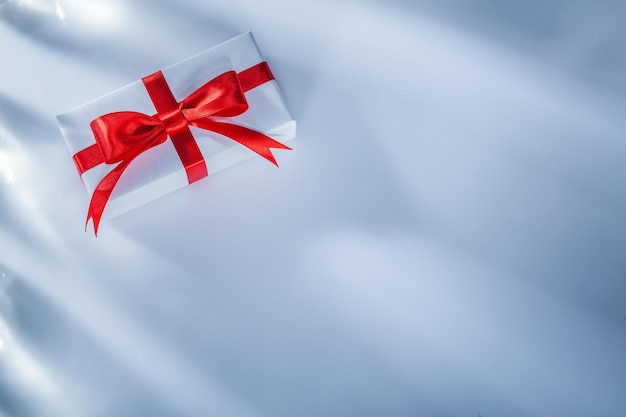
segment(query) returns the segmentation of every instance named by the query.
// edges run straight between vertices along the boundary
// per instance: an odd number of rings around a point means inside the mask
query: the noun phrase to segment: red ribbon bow
[[[80,174],[102,163],[118,165],[103,178],[94,190],[88,211],[86,224],[92,218],[96,235],[105,206],[115,186],[126,168],[141,153],[166,141],[169,136],[185,168],[189,184],[209,175],[204,159],[190,130],[189,125],[218,133],[238,142],[276,165],[276,161],[270,149],[275,148],[291,150],[290,148],[259,132],[243,126],[216,120],[211,117],[233,117],[243,113],[249,108],[244,93],[274,78],[265,61],[239,73],[232,71],[221,74],[202,86],[180,102],[176,101],[161,71],[141,79],[157,111],[153,116],[131,111],[116,112],[103,115],[92,121],[91,126],[96,140],[95,144],[75,154],[73,158]]]

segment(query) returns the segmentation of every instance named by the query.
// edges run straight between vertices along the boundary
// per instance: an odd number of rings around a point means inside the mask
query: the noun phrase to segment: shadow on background
[[[0,95],[0,221],[2,225],[3,231],[29,246],[45,251],[45,244],[39,231],[29,223],[32,219],[25,210],[32,208],[23,205],[23,195],[29,191],[24,188],[23,182],[26,176],[31,174],[31,168],[34,163],[32,150],[50,143],[50,137],[58,137],[58,129],[56,125],[11,99]]]
[[[385,5],[396,7],[404,13],[425,14],[479,36],[488,41],[518,50],[524,54],[544,62],[562,71],[624,96],[626,92],[626,50],[623,46],[626,42],[626,30],[623,24],[623,18],[626,14],[626,4],[621,0],[574,0],[565,2],[557,0],[506,1],[492,0],[390,0]]]
[[[86,415],[106,417],[113,414],[130,417],[145,413],[156,416],[174,416],[177,412],[148,390],[141,380],[107,351],[64,312],[22,279],[0,264],[0,325],[4,331],[0,331],[0,410],[7,415],[18,417],[35,417],[58,416],[77,417]],[[85,391],[85,387],[98,387],[98,390]]]
[[[52,134],[56,140],[58,134],[58,128],[53,118],[47,118],[33,111],[23,104],[11,98],[5,96],[0,93],[0,131],[4,131],[21,143],[35,146],[39,143],[44,142],[49,142]]]
[[[25,307],[12,308],[12,320],[20,316],[26,336],[58,321],[60,330],[40,331],[41,350],[59,333],[66,338],[41,356],[64,363],[58,367],[91,392],[71,396],[102,407],[101,415],[176,415],[151,402],[150,394],[161,388],[160,394],[211,408],[202,382],[216,380],[261,415],[273,416],[464,415],[568,415],[582,407],[597,407],[596,414],[611,415],[625,404],[618,392],[624,377],[615,343],[621,340],[623,297],[605,289],[622,289],[623,263],[618,256],[624,245],[619,209],[623,207],[621,182],[610,179],[622,146],[607,136],[594,141],[604,118],[587,119],[556,104],[556,115],[526,97],[541,101],[541,82],[510,86],[526,79],[508,59],[478,42],[472,50],[454,30],[442,30],[428,21],[404,19],[381,9],[327,9],[345,13],[320,33],[275,42],[290,58],[277,59],[286,92],[300,127],[293,151],[280,154],[280,170],[257,157],[109,222],[111,240],[105,232],[89,246],[77,239],[57,265],[63,271],[74,262],[86,265],[102,290],[103,307],[118,316],[90,316],[90,331],[109,343],[102,349],[32,288],[17,284],[8,293]],[[505,29],[482,29],[499,39],[520,33],[533,58],[550,33],[530,29],[532,20],[556,7],[557,2],[535,4],[537,14],[502,8],[493,2],[453,2],[396,2],[392,4],[417,15],[427,5],[472,27],[502,24]],[[174,39],[146,64],[128,32],[129,43],[118,51],[114,32],[72,41],[69,16],[65,26],[49,26],[59,41],[43,40],[44,27],[35,33],[6,22],[27,38],[94,65],[116,65],[130,72],[185,53]],[[185,37],[234,35],[227,24],[210,28],[209,9],[165,2],[141,3],[146,21],[131,13],[139,31],[148,31],[162,41],[172,34],[159,32],[171,13],[171,31],[182,29]],[[77,275],[63,283],[79,297],[98,287],[70,268]],[[307,60],[298,55],[306,41],[329,54]],[[146,380],[137,384],[119,364],[123,360]],[[475,68],[457,56],[484,61]],[[327,17],[318,2],[313,18]],[[596,144],[607,150],[587,159]],[[18,117],[24,112],[9,102],[8,109]],[[563,101],[586,96],[564,94]],[[623,124],[610,127],[621,136]],[[569,126],[574,115],[584,122]],[[19,398],[33,397],[26,388]],[[79,303],[74,312],[87,311]]]
[[[130,3],[118,0],[33,0],[26,2],[15,0],[9,0],[4,4],[0,4],[0,21],[30,40],[91,65],[138,78],[147,67],[151,70],[176,63],[163,61],[156,51],[171,50],[178,44],[184,49],[184,39],[188,38],[187,33],[192,32],[204,49],[237,34],[237,30],[224,21],[212,19],[210,15],[188,7],[185,3],[162,0],[149,1],[145,0]],[[136,39],[130,39],[119,36],[118,29],[122,26],[136,34]],[[158,42],[166,43],[159,47]],[[197,48],[193,53],[201,51]]]

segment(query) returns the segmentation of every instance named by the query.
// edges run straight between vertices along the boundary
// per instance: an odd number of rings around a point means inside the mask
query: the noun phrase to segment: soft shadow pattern
[[[223,21],[212,19],[210,15],[188,7],[183,3],[161,0],[134,2],[130,3],[121,1],[94,2],[100,4],[108,4],[112,8],[119,8],[119,15],[113,16],[107,21],[97,15],[99,10],[90,11],[90,3],[81,6],[79,2],[66,3],[62,1],[42,0],[31,4],[8,0],[10,1],[0,9],[0,19],[8,26],[34,41],[99,68],[103,68],[137,77],[141,76],[147,68],[151,71],[164,65],[170,65],[175,62],[163,62],[162,57],[154,51],[159,49],[153,42],[162,39],[165,33],[171,34],[166,41],[167,50],[178,42],[182,48],[181,39],[187,37],[174,34],[193,30],[201,48],[207,48],[241,32]],[[136,38],[132,40],[124,39],[117,34],[121,30],[135,32]],[[197,48],[190,53],[200,52]]]
[[[53,118],[47,118],[33,111],[23,104],[0,93],[0,129],[5,131],[22,144],[30,144],[35,145],[41,142],[50,141],[51,133],[58,137],[58,128]]]
[[[621,0],[571,0],[566,2],[555,0],[503,1],[495,0],[392,0],[384,3],[412,14],[427,14],[436,18],[508,48],[513,48],[553,66],[558,69],[597,85],[619,92],[623,97],[626,93],[626,49],[622,47],[626,42],[626,31],[623,24],[623,18],[626,14],[626,4]],[[381,3],[376,0],[369,0],[373,3]]]
[[[50,24],[58,23],[60,18],[57,12],[57,1],[53,0],[34,0],[30,2],[25,2],[18,0],[8,0],[4,5],[5,1],[0,2],[0,19],[16,30],[25,34],[31,34],[35,33],[44,26]]]
[[[16,276],[0,263],[0,314],[0,320],[5,315],[4,324],[7,328],[9,336],[0,350],[0,410],[11,416],[20,417],[80,416],[87,415],[104,417],[114,415],[132,417],[141,414],[160,416],[176,416],[176,411],[155,396],[121,363],[106,351],[70,317],[21,277]],[[85,387],[98,387],[88,393],[84,392]],[[80,381],[70,379],[76,375],[80,375]],[[93,357],[98,357],[98,364],[93,364]]]
[[[51,121],[32,111],[16,101],[0,95],[0,152],[9,152],[13,156],[3,155],[0,163],[12,164],[14,156],[19,160],[25,160],[30,161],[32,154],[28,150],[28,146],[42,146],[51,139],[59,137],[58,128]],[[39,233],[31,226],[27,224],[28,218],[23,211],[25,207],[21,206],[17,198],[17,191],[14,187],[23,187],[19,170],[22,166],[15,166],[16,173],[15,183],[6,183],[0,177],[0,221],[3,231],[25,243],[41,250],[47,250]],[[0,173],[4,174],[8,170],[14,170],[12,166],[0,166]]]
[[[58,239],[62,249],[45,257],[29,257],[27,244],[3,247],[0,256],[13,257],[29,275],[6,289],[18,306],[8,323],[21,316],[26,338],[42,325],[61,329],[44,330],[35,341],[51,348],[49,355],[35,347],[21,350],[42,382],[51,374],[64,395],[45,393],[3,375],[1,390],[10,384],[12,414],[45,414],[37,409],[19,411],[18,405],[58,403],[61,408],[46,410],[45,416],[226,415],[235,417],[452,416],[621,415],[624,409],[623,330],[623,270],[624,224],[624,125],[614,108],[586,94],[569,94],[586,86],[555,86],[547,66],[474,36],[394,9],[385,3],[305,2],[235,0],[218,8],[218,1],[184,0],[182,4],[131,2],[146,14],[129,9],[132,23],[119,21],[119,32],[89,34],[83,45],[103,45],[102,51],[57,53],[50,80],[70,79],[56,91],[79,94],[71,78],[85,61],[84,82],[98,76],[97,63],[138,49],[152,56],[147,64],[123,57],[119,71],[135,72],[188,56],[223,34],[201,27],[204,18],[251,25],[263,48],[276,54],[281,84],[300,127],[292,150],[278,155],[280,170],[257,157],[111,221],[97,239],[80,231],[83,212],[64,218],[54,211],[67,209],[73,190],[60,191],[55,207],[43,203],[30,213],[48,219],[66,233]],[[34,36],[0,27],[27,61],[56,51]],[[27,149],[40,164],[55,150],[39,141]],[[53,188],[40,174],[28,189],[40,197]],[[42,171],[54,175],[63,170],[79,185],[64,154],[56,168]],[[69,25],[49,30],[70,38],[77,35]],[[22,60],[3,62],[19,78]],[[43,337],[62,336],[58,346]],[[167,16],[177,6],[187,13]],[[16,87],[9,97],[20,97]]]

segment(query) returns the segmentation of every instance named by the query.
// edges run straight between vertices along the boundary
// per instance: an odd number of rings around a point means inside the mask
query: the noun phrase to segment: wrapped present
[[[283,143],[295,137],[296,124],[286,107],[269,65],[263,60],[252,35],[248,32],[172,66],[156,72],[113,92],[57,117],[61,130],[79,173],[91,197],[86,223],[91,219],[96,233],[105,209],[108,217],[123,213],[255,155],[277,164],[271,149],[290,149]]]

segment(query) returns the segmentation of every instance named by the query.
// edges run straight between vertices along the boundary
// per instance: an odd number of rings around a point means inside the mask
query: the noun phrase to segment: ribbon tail
[[[88,210],[88,213],[85,225],[85,230],[90,219],[93,221],[94,233],[97,237],[98,228],[106,205],[113,190],[119,179],[132,160],[132,159],[128,160],[124,160],[103,178],[97,186],[93,193]]]
[[[245,146],[277,166],[278,166],[274,156],[271,151],[272,148],[290,150],[292,149],[262,133],[246,127],[238,125],[206,119],[199,119],[189,122],[194,126],[221,134]]]

